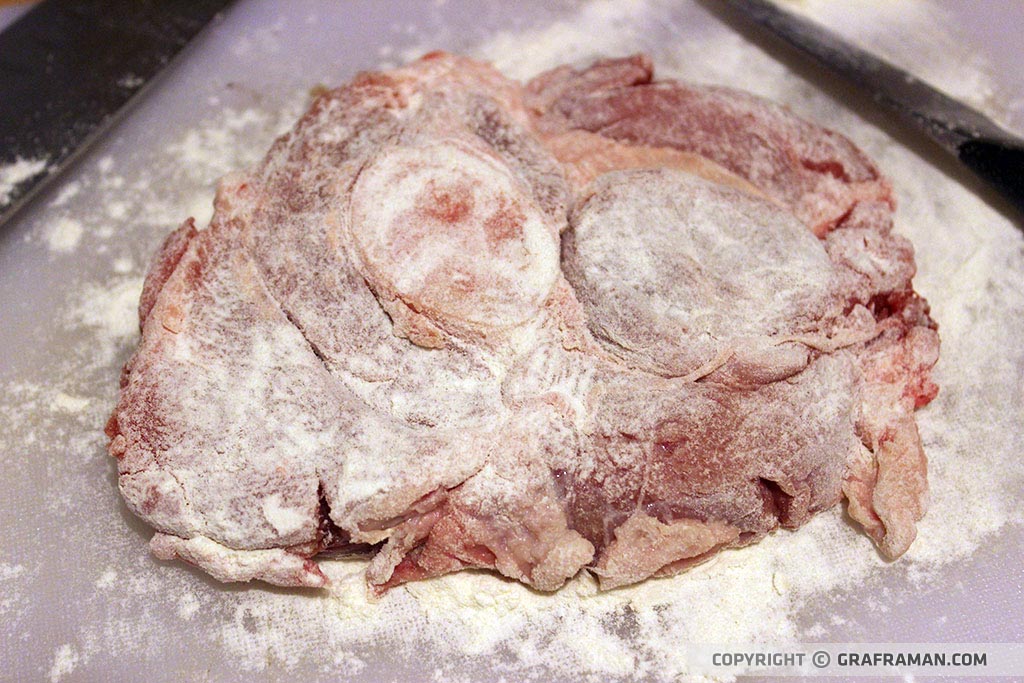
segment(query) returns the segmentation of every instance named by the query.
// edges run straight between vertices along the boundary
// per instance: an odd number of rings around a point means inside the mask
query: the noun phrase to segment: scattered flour
[[[81,293],[77,308],[71,312],[72,319],[78,324],[94,328],[102,335],[106,344],[132,337],[138,330],[137,306],[142,287],[142,276],[122,276],[109,279],[102,283],[88,284]]]
[[[500,33],[475,46],[457,46],[494,62],[510,76],[525,78],[563,62],[583,64],[593,57],[650,50],[659,75],[733,84],[789,103],[799,112],[847,134],[874,156],[892,179],[901,201],[896,224],[917,245],[918,287],[931,301],[944,343],[936,378],[942,389],[936,402],[917,415],[931,468],[931,509],[909,554],[896,565],[885,564],[837,508],[816,518],[795,533],[779,532],[753,547],[727,552],[685,574],[601,594],[585,573],[551,596],[486,573],[466,572],[397,588],[376,603],[366,599],[362,560],[325,561],[333,585],[329,594],[220,586],[179,564],[156,563],[145,550],[146,532],[120,504],[101,428],[116,397],[117,372],[137,341],[136,308],[146,262],[163,236],[190,213],[206,224],[217,177],[258,161],[275,135],[288,128],[309,99],[301,87],[273,102],[225,105],[220,95],[202,99],[217,109],[189,128],[166,135],[153,155],[128,162],[125,155],[106,154],[58,192],[36,233],[53,252],[92,258],[96,265],[69,288],[54,338],[41,340],[51,365],[0,386],[0,465],[11,486],[36,485],[63,547],[74,547],[92,573],[34,563],[0,564],[0,596],[25,596],[29,587],[59,580],[75,591],[73,632],[47,636],[26,600],[0,597],[0,614],[47,642],[52,656],[37,672],[55,681],[127,654],[184,661],[206,652],[204,676],[218,679],[285,670],[329,678],[473,680],[472,671],[510,680],[687,680],[684,642],[760,643],[831,638],[843,633],[870,640],[848,613],[829,613],[830,597],[877,589],[855,610],[885,622],[902,592],[935,583],[1012,526],[1022,524],[1024,379],[1024,242],[1007,220],[855,112],[850,111],[727,28],[715,25],[699,8],[651,0],[583,2],[568,18],[544,26]],[[918,59],[905,44],[915,30],[939,31],[930,3],[914,0],[894,8],[903,24],[887,38],[869,19],[850,30],[886,46],[895,61]],[[926,60],[935,77],[990,103],[991,80],[979,65],[942,49]],[[280,52],[280,27],[272,23],[232,49],[234,53]],[[804,0],[801,10],[833,23],[844,3]],[[387,46],[375,54],[401,61],[438,46],[426,41],[412,49]],[[0,197],[18,182],[9,166],[0,170]],[[21,178],[45,170],[44,162],[19,162]],[[27,452],[46,465],[37,474],[21,465]],[[73,498],[58,485],[71,477],[77,482]],[[690,19],[711,24],[706,31],[687,30]],[[78,225],[56,229],[62,219]]]

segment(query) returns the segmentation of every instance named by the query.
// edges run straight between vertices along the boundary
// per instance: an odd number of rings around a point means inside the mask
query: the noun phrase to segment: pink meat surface
[[[554,590],[585,568],[609,588],[683,570],[723,548],[749,545],[779,527],[794,528],[846,497],[851,515],[889,558],[905,552],[926,506],[926,464],[913,414],[936,395],[928,374],[938,355],[938,339],[925,302],[912,290],[913,253],[906,240],[893,234],[891,188],[868,158],[848,140],[740,91],[653,80],[646,57],[604,61],[580,72],[563,66],[523,86],[470,59],[435,52],[400,70],[360,75],[347,86],[325,93],[256,168],[222,180],[211,225],[199,231],[190,220],[168,238],[152,265],[140,304],[141,344],[123,372],[121,399],[107,427],[125,501],[154,529],[153,554],[196,564],[220,580],[318,587],[328,583],[315,558],[341,552],[372,554],[366,577],[373,591],[466,568],[488,568],[542,590]]]

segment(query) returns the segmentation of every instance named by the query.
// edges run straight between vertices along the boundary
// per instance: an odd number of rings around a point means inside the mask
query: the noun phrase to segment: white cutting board
[[[483,5],[467,1],[393,3],[242,0],[202,36],[109,134],[0,234],[0,410],[0,680],[251,680],[255,672],[287,679],[423,679],[436,669],[484,680],[501,659],[506,678],[548,678],[543,662],[528,673],[491,652],[446,665],[433,660],[434,649],[419,638],[417,622],[396,625],[392,641],[337,642],[316,622],[279,624],[249,596],[263,590],[284,600],[312,600],[267,587],[222,587],[197,571],[151,559],[145,547],[151,532],[128,513],[116,492],[115,466],[104,453],[103,422],[115,401],[118,369],[133,347],[131,307],[146,260],[175,222],[192,213],[208,216],[213,180],[238,162],[255,160],[296,113],[301,92],[318,84],[341,84],[357,72],[429,47],[463,51],[502,32],[544,26],[579,15],[578,3],[545,1]],[[795,605],[794,625],[824,624],[821,640],[928,642],[1024,641],[1021,529],[1006,527],[974,553],[920,582],[898,566],[875,573],[860,587]],[[961,19],[966,51],[988,60],[1001,91],[990,110],[1024,129],[1023,46],[1010,27],[1022,25],[1024,9],[1015,2],[991,3],[980,13],[978,3],[944,3]],[[660,3],[656,19],[617,45],[622,51],[645,50],[659,63],[676,59],[680,42],[731,34],[705,5]],[[846,106],[845,89],[819,70],[798,67],[795,79],[833,94],[836,112]],[[503,61],[514,66],[539,60],[537,54],[514,55],[516,42],[506,44]],[[949,186],[973,182],[935,154]],[[931,158],[928,149],[897,125],[885,130]],[[903,179],[910,192],[944,192],[923,180]],[[769,41],[762,59],[794,59]],[[942,264],[919,243],[920,266]],[[1021,244],[1012,230],[996,225],[1004,244]],[[884,32],[867,31],[859,37],[885,46]],[[716,80],[727,82],[728,65],[716,64]],[[1020,448],[1020,434],[1009,434],[1005,448]],[[837,28],[856,33],[858,25],[839,19]],[[586,11],[611,13],[610,3],[598,4]],[[867,595],[888,609],[866,609]],[[863,98],[852,97],[850,106],[869,107]],[[896,50],[898,60],[914,62],[914,56]],[[596,55],[580,50],[579,64]],[[595,52],[608,41],[595,37]],[[929,63],[905,64],[927,71]],[[319,647],[298,642],[319,638]],[[949,520],[951,536],[960,523]],[[859,551],[873,553],[866,540]]]

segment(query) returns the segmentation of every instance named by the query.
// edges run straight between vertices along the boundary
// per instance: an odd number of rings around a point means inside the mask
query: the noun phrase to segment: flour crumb
[[[119,78],[117,82],[118,86],[128,89],[135,89],[144,84],[145,80],[141,77],[132,73],[129,73]]]
[[[108,567],[100,576],[95,583],[96,588],[105,590],[111,588],[116,584],[118,577],[117,571],[113,567]]]
[[[7,203],[17,186],[23,182],[30,179],[46,170],[47,158],[40,159],[26,160],[19,157],[13,163],[0,167],[0,205]]]
[[[366,668],[366,662],[357,656],[349,652],[342,651],[336,654],[333,659],[334,664],[338,666],[350,676],[357,675]]]
[[[56,652],[49,674],[50,683],[55,683],[74,671],[79,661],[79,653],[69,644],[63,644]]]
[[[192,593],[186,593],[179,598],[177,608],[177,613],[180,618],[187,621],[193,618],[200,608],[200,602],[196,595]]]
[[[45,231],[45,240],[51,252],[61,253],[65,254],[74,251],[80,243],[84,230],[83,224],[78,220],[68,217],[61,217],[49,225]]]
[[[112,271],[118,274],[128,274],[134,270],[134,264],[131,258],[124,257],[118,257],[112,264]]]
[[[10,580],[19,576],[25,572],[25,568],[21,565],[16,565],[0,564],[0,582]]]
[[[204,193],[195,197],[185,212],[188,215],[194,218],[197,227],[201,228],[207,226],[212,218],[214,211],[213,203],[207,193]]]
[[[126,179],[121,175],[106,174],[101,176],[98,184],[100,188],[105,189],[120,190],[126,186]]]
[[[57,195],[50,203],[50,208],[55,208],[64,206],[72,199],[78,195],[82,187],[81,182],[76,180],[66,183],[61,189]]]
[[[51,409],[57,411],[61,411],[69,413],[78,413],[85,409],[90,403],[89,399],[71,395],[61,391],[56,394],[51,403]]]
[[[128,215],[128,205],[122,201],[111,201],[106,204],[106,212],[108,217],[115,220],[122,220]]]

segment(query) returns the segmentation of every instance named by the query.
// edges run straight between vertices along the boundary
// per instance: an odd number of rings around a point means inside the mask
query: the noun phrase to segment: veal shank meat
[[[721,549],[753,543],[779,527],[794,528],[846,497],[851,515],[889,558],[907,550],[926,505],[926,465],[913,414],[937,392],[928,375],[938,355],[938,338],[926,304],[912,289],[913,255],[909,242],[893,233],[890,183],[853,143],[764,100],[730,89],[655,80],[644,56],[552,70],[523,86],[470,59],[436,53],[399,70],[366,74],[322,96],[256,168],[223,179],[209,228],[188,221],[167,239],[151,267],[140,304],[141,344],[123,372],[121,399],[107,428],[124,499],[156,532],[150,547],[160,559],[181,558],[228,582],[258,579],[285,586],[324,586],[317,555],[352,551],[372,554],[366,579],[376,593],[403,582],[473,567],[490,569],[543,590],[554,590],[586,567],[608,588],[680,571]]]

